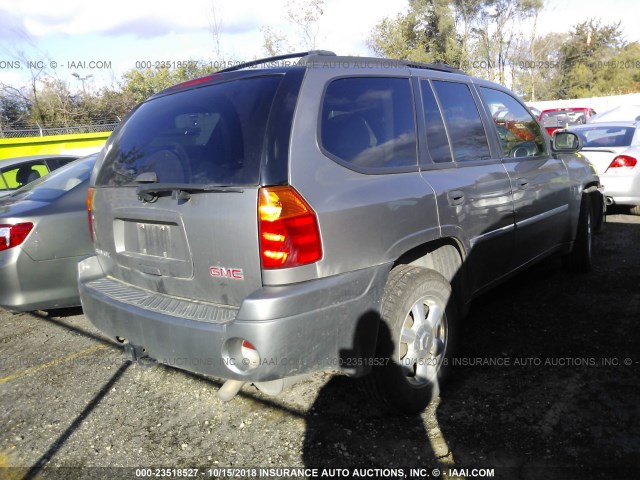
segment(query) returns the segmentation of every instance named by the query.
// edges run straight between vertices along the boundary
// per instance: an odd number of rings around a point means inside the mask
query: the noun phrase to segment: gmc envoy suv
[[[97,327],[136,357],[147,356],[166,364],[226,380],[217,395],[230,400],[246,382],[272,395],[312,371],[331,370],[362,378],[373,397],[398,412],[421,412],[439,392],[439,384],[454,349],[457,325],[472,298],[550,254],[562,255],[569,269],[585,272],[590,269],[592,232],[603,225],[602,191],[593,167],[578,152],[582,144],[575,134],[563,131],[550,138],[520,100],[506,88],[444,65],[371,58],[342,57],[322,50],[250,62],[166,89],[136,107],[110,137],[93,172],[87,204],[96,255],[79,263],[79,285],[84,312]]]

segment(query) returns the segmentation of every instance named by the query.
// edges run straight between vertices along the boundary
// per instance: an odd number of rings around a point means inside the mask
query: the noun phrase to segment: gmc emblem
[[[238,280],[244,280],[244,275],[242,269],[235,268],[215,267],[210,267],[210,275],[213,277],[228,278]]]

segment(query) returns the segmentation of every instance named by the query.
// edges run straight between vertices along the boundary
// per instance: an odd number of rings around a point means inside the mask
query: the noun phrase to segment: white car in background
[[[568,129],[577,134],[582,139],[583,145],[582,153],[589,159],[596,169],[604,188],[604,193],[608,205],[616,204],[630,206],[632,214],[640,215],[640,121],[592,123],[581,126],[573,126]]]

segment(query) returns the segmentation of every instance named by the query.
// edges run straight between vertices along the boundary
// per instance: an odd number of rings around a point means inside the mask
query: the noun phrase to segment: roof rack
[[[313,50],[309,51],[293,53],[263,58],[241,63],[218,71],[217,73],[223,73],[235,71],[247,68],[252,68],[263,64],[270,63],[293,58],[301,58],[313,56],[337,56],[334,52],[325,50]],[[424,63],[407,60],[383,58],[357,57],[349,57],[356,61],[359,59],[368,60],[373,60],[381,62],[393,62],[394,64],[410,68],[425,69],[467,75],[466,72],[444,63]]]
[[[263,64],[294,58],[300,58],[312,55],[335,56],[337,55],[333,52],[324,50],[311,50],[313,51],[300,52],[268,57],[238,64],[218,71],[217,73],[224,73],[238,70],[246,68],[251,68]]]
[[[341,56],[340,59],[350,62],[356,63],[359,62],[365,62],[369,63],[374,62],[384,66],[403,67],[421,69],[425,69],[457,74],[468,75],[467,73],[461,70],[444,63],[423,63],[410,60],[380,57]],[[316,60],[309,58],[304,58],[299,62],[302,64]]]
[[[450,73],[455,73],[467,75],[467,73],[461,70],[444,63],[424,63],[409,61],[400,61],[406,66],[410,68],[423,69],[433,70],[445,72]]]

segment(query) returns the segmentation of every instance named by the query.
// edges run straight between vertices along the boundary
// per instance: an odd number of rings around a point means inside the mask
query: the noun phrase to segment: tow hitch
[[[144,347],[128,343],[127,342],[124,346],[124,351],[126,355],[130,358],[132,362],[135,362],[142,358],[147,357],[146,350]]]

